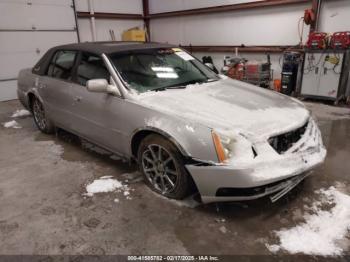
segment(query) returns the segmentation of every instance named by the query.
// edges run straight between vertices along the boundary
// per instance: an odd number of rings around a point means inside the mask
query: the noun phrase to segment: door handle
[[[79,102],[83,99],[82,98],[81,96],[76,96],[74,99],[74,101]]]

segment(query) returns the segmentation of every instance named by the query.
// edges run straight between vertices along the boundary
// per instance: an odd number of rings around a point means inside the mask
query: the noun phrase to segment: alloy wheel
[[[179,172],[175,164],[175,160],[171,154],[163,147],[155,144],[150,144],[142,154],[142,164],[143,170],[147,178],[156,190],[163,194],[171,193],[176,187],[178,182]]]
[[[46,128],[46,121],[44,109],[41,103],[36,99],[35,98],[33,105],[33,113],[35,120],[37,124],[41,130],[45,130]]]

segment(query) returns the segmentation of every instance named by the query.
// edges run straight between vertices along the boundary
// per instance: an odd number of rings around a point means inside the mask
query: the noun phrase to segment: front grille
[[[269,138],[268,141],[271,146],[280,154],[284,153],[288,150],[297,142],[298,142],[305,132],[309,122],[306,123],[306,124],[299,128],[295,130],[273,137]]]

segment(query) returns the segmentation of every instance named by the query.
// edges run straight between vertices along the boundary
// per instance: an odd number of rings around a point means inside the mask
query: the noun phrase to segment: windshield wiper
[[[176,86],[160,87],[152,89],[150,90],[152,91],[156,91],[154,92],[160,91],[164,91],[168,89],[184,89],[187,87],[183,85],[178,85],[180,86]]]
[[[172,85],[163,87],[159,87],[151,90],[152,91],[164,91],[168,89],[185,89],[188,85],[193,84],[200,84],[214,82],[219,80],[209,78],[205,80],[192,80],[184,83]]]

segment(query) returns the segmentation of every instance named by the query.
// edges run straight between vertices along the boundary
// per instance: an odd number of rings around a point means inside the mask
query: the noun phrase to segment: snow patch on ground
[[[16,110],[12,115],[11,117],[13,118],[22,117],[30,116],[31,114],[28,110],[22,109],[18,110]]]
[[[113,155],[110,156],[110,159],[117,161],[122,160],[122,158],[118,156],[113,154]]]
[[[47,143],[49,150],[50,153],[55,157],[60,157],[62,156],[64,152],[64,148],[60,145],[58,145],[50,141],[47,141],[48,142],[50,143]],[[46,141],[42,141],[42,143],[45,143]]]
[[[86,186],[86,192],[88,192],[84,195],[91,196],[92,196],[97,193],[103,193],[112,192],[118,189],[125,189],[128,187],[124,185],[119,181],[108,176],[105,176],[95,180],[91,183]]]
[[[100,177],[100,179],[106,179],[113,178],[113,176],[104,176]]]
[[[214,220],[218,223],[225,223],[226,221],[226,219],[222,218],[217,218]]]
[[[308,208],[308,213],[303,216],[305,222],[289,229],[283,229],[274,233],[279,239],[280,243],[273,245],[266,245],[269,250],[274,253],[280,251],[286,251],[292,254],[302,253],[310,255],[335,256],[340,255],[344,252],[342,246],[342,242],[344,242],[349,234],[350,226],[350,196],[340,191],[336,187],[331,187],[327,189],[321,189],[315,192],[321,196],[321,200],[314,202],[312,206]]]
[[[224,234],[226,234],[228,231],[226,227],[224,226],[222,226],[218,229]]]
[[[2,123],[4,124],[2,125],[6,128],[12,128],[17,129],[22,128],[17,121],[13,120],[5,123]]]

